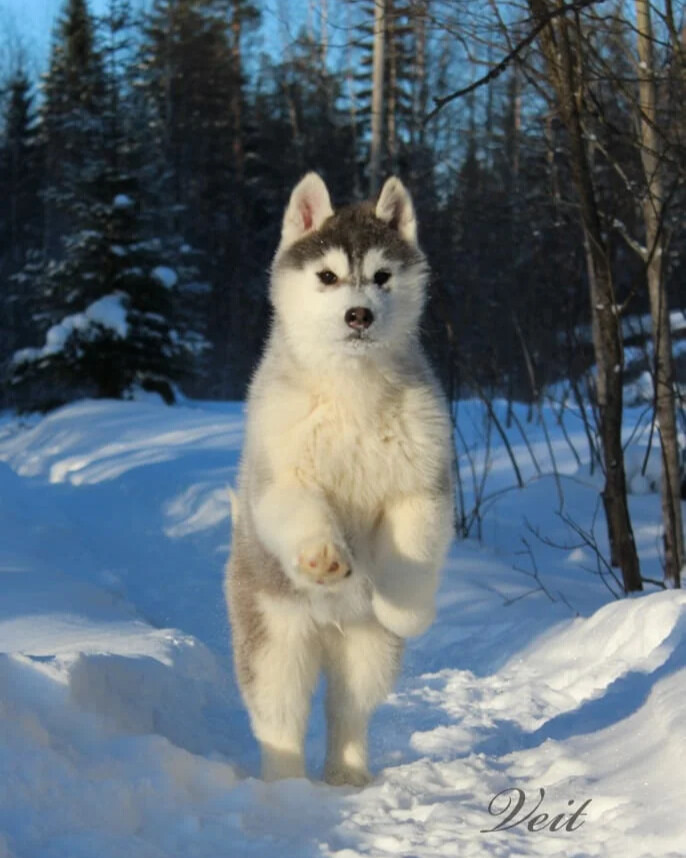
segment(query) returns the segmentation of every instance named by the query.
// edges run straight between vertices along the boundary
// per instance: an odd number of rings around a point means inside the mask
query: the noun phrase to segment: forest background
[[[683,565],[678,430],[684,418],[680,380],[686,372],[684,305],[686,130],[686,31],[683,4],[667,0],[530,0],[523,2],[444,0],[313,0],[306,4],[244,0],[63,0],[49,35],[50,14],[29,23],[5,0],[0,45],[0,349],[3,405],[23,410],[48,409],[83,396],[129,397],[142,387],[172,401],[179,394],[218,399],[242,399],[269,328],[268,271],[289,189],[306,170],[324,175],[336,204],[375,195],[383,176],[398,173],[412,190],[432,273],[423,337],[451,400],[472,396],[529,402],[532,419],[544,402],[594,415],[585,425],[591,461],[605,472],[604,502],[614,566],[621,566],[626,591],[641,587],[627,507],[621,436],[622,409],[628,394],[652,409],[662,451],[666,578],[678,584]]]

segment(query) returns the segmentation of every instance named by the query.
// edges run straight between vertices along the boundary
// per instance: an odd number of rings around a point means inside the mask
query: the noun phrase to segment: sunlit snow
[[[150,400],[138,402],[81,401],[40,418],[0,420],[0,850],[1,858],[243,858],[297,858],[563,856],[676,858],[686,853],[683,819],[686,760],[686,593],[654,590],[632,599],[614,599],[609,574],[600,579],[593,550],[579,542],[567,522],[575,521],[607,548],[598,502],[599,475],[589,473],[581,416],[569,409],[565,425],[582,467],[548,408],[543,409],[550,437],[517,406],[515,410],[531,444],[529,451],[515,424],[507,433],[526,485],[517,490],[507,452],[495,434],[486,453],[483,406],[476,402],[461,402],[456,414],[467,449],[459,459],[465,509],[472,509],[475,489],[468,461],[488,470],[478,539],[456,542],[444,570],[437,621],[425,636],[409,643],[397,689],[372,722],[370,749],[375,782],[363,790],[327,787],[320,780],[325,741],[320,689],[307,742],[310,779],[266,785],[258,779],[258,753],[233,678],[221,578],[230,542],[229,486],[234,482],[243,432],[242,405],[188,402],[172,409]],[[660,579],[659,497],[651,486],[629,498],[644,574]],[[648,430],[637,409],[628,411],[629,466],[641,461]],[[540,799],[538,814],[578,816],[571,828],[530,830],[524,817]],[[493,814],[521,791],[524,807],[507,830],[492,831],[505,817]],[[551,451],[560,475],[551,475]],[[494,403],[504,425],[504,404]]]

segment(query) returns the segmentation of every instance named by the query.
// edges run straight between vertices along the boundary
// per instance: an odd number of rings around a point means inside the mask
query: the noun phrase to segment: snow
[[[127,297],[122,293],[115,293],[99,299],[88,306],[83,312],[67,316],[47,331],[45,345],[41,348],[27,348],[16,352],[13,359],[15,364],[19,364],[39,360],[57,354],[63,350],[70,337],[77,332],[86,339],[98,335],[92,326],[97,325],[110,331],[124,340],[128,333],[127,310],[124,302]]]
[[[157,266],[151,272],[154,279],[156,279],[165,289],[172,289],[178,284],[178,275],[172,268],[165,266]]]
[[[630,404],[635,404],[652,402],[654,398],[654,387],[652,374],[646,370],[641,373],[636,381],[629,384],[625,385],[625,401]],[[625,350],[632,353],[626,356],[627,363],[631,360],[641,360],[644,356],[642,353],[638,354],[633,354],[634,351],[638,352],[638,350],[630,349]]]
[[[104,297],[93,303],[87,308],[84,315],[90,322],[94,322],[112,331],[122,338],[126,338],[128,332],[127,317],[127,310],[123,303],[124,293],[116,293]]]
[[[622,338],[644,338],[650,336],[652,329],[652,318],[649,313],[641,315],[626,315],[621,318]],[[686,330],[686,309],[675,309],[670,311],[669,316],[672,335],[676,338],[683,335]],[[591,329],[589,325],[579,325],[575,330],[575,336],[579,337],[579,341],[591,342]],[[603,304],[597,304],[595,309],[602,310]]]
[[[132,206],[134,202],[132,198],[125,194],[117,194],[113,200],[113,207],[117,209],[126,209]]]
[[[516,489],[512,465],[495,430],[487,445],[484,408],[478,402],[460,402],[456,413],[468,453],[460,457],[465,511],[481,496],[481,536],[455,543],[446,565],[436,623],[425,636],[410,643],[395,692],[373,720],[370,747],[375,783],[363,790],[329,787],[319,782],[324,746],[322,694],[318,691],[307,745],[311,779],[266,784],[257,779],[258,754],[234,683],[221,579],[230,541],[229,486],[234,482],[243,432],[241,404],[192,402],[171,408],[146,400],[134,402],[82,401],[22,423],[9,414],[0,420],[0,854],[10,858],[216,858],[220,855],[344,858],[395,856],[578,856],[675,858],[686,853],[683,807],[686,794],[686,591],[667,590],[616,600],[596,571],[594,555],[569,522],[596,536],[601,550],[606,550],[603,520],[596,513],[599,475],[589,473],[581,416],[569,410],[565,424],[581,465],[546,407],[549,447],[541,423],[526,423],[526,408],[515,408],[532,447],[530,454],[515,424],[507,431],[526,486]],[[653,493],[629,497],[644,575],[660,578],[659,496]],[[645,457],[646,428],[639,409],[627,413],[628,470]],[[487,473],[482,491],[470,478],[469,457]],[[524,805],[505,830],[495,831],[514,807],[520,789]],[[521,819],[534,808],[544,792],[532,830]],[[546,827],[565,813],[560,831]],[[505,405],[494,405],[505,426]]]

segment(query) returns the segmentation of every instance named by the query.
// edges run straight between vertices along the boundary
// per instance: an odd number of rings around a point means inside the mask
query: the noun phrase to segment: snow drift
[[[480,543],[470,539],[454,545],[445,573],[437,622],[424,637],[410,644],[397,690],[372,724],[371,752],[376,781],[364,791],[328,787],[317,781],[323,755],[321,695],[317,696],[308,745],[311,780],[267,785],[256,779],[257,753],[233,682],[221,581],[230,533],[228,488],[234,477],[242,434],[241,406],[193,403],[172,410],[155,403],[80,402],[22,426],[9,416],[0,423],[0,850],[1,858],[215,858],[220,855],[377,856],[678,856],[686,853],[683,806],[686,795],[686,594],[668,590],[616,601],[595,568],[589,548],[572,545],[569,518],[604,538],[594,517],[598,480],[579,467],[551,417],[549,426],[560,480],[551,477],[550,451],[539,427],[528,426],[541,475],[516,431],[510,437],[527,485],[516,491],[506,453],[494,440],[491,447]],[[528,830],[526,820],[500,832],[488,806],[497,793],[517,789],[527,796],[522,816],[533,808],[542,787],[546,794],[538,813],[567,813],[591,799],[576,831]],[[659,578],[659,499],[652,493],[630,498],[645,573]],[[474,402],[461,408],[462,433],[476,456],[484,456],[479,408]],[[567,426],[573,442],[583,449],[582,426]]]

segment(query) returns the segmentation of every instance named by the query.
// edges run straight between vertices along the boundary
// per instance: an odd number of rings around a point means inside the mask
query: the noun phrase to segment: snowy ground
[[[515,425],[509,433],[527,487],[513,490],[513,470],[495,433],[490,444],[481,541],[456,543],[445,570],[438,621],[426,635],[409,646],[398,690],[373,721],[371,746],[376,782],[364,790],[328,787],[317,781],[323,753],[322,693],[318,694],[307,748],[313,780],[267,785],[256,779],[258,756],[233,682],[221,580],[230,534],[227,488],[234,476],[242,433],[241,406],[198,403],[172,409],[153,403],[81,402],[24,426],[6,416],[0,429],[0,858],[175,858],[352,856],[682,856],[686,854],[686,591],[662,591],[616,601],[611,576],[598,577],[594,553],[578,539],[565,517],[590,533],[596,508],[597,480],[580,467],[549,411],[550,448],[541,427],[526,426],[538,470]],[[645,575],[659,579],[659,505],[633,451],[631,505]],[[477,462],[484,462],[483,411],[471,402],[458,409],[462,434]],[[509,825],[534,810],[542,788],[546,795],[528,822],[495,833],[521,797],[525,804]],[[571,414],[565,425],[582,461],[587,459],[581,422]],[[466,457],[461,460],[467,506],[475,496]],[[550,473],[550,449],[561,474],[558,481]],[[594,527],[602,548],[602,517]],[[537,568],[545,593],[530,576]]]

